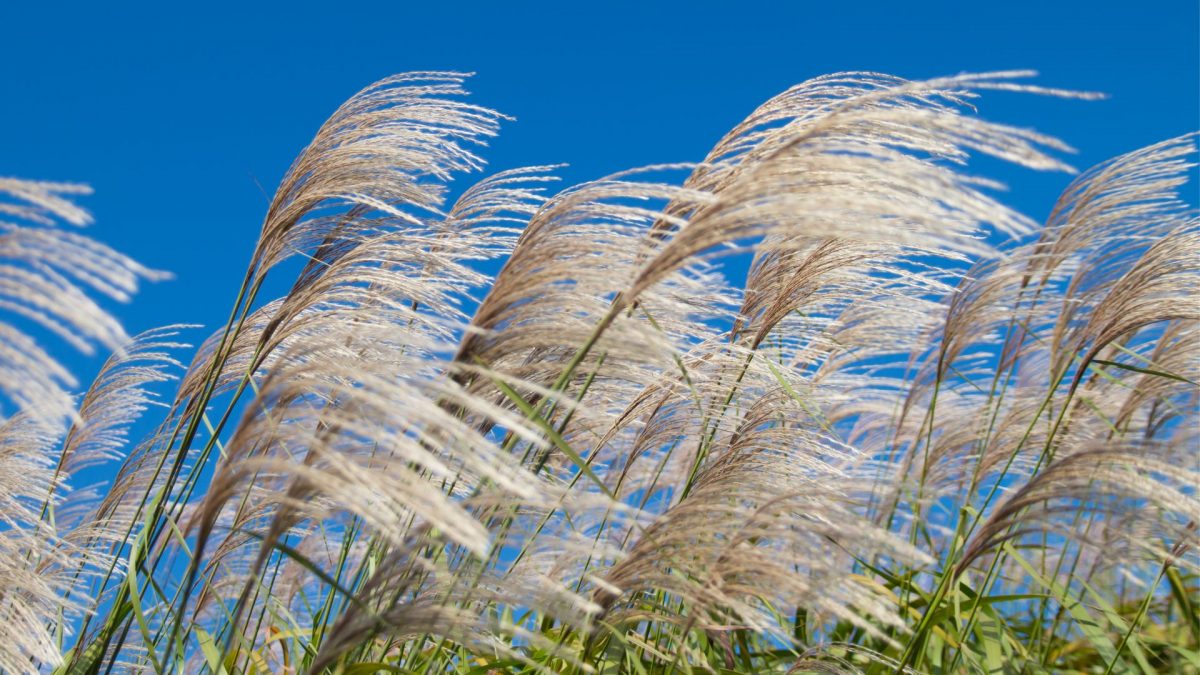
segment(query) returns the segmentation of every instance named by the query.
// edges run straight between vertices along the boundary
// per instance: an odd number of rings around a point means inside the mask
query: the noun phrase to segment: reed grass
[[[972,174],[970,160],[987,156],[1034,170],[1074,173],[1061,140],[980,118],[973,102],[993,90],[1089,99],[1096,95],[1027,85],[1023,71],[912,81],[869,72],[813,78],[762,104],[697,163],[641,167],[554,192],[556,165],[501,171],[463,187],[461,176],[482,171],[481,147],[506,118],[465,100],[464,73],[419,72],[387,78],[358,93],[333,114],[295,161],[273,197],[228,319],[186,359],[196,327],[175,325],[130,338],[89,293],[126,299],[141,281],[163,276],[69,229],[90,222],[73,200],[84,187],[0,178],[0,390],[7,405],[0,429],[0,671],[16,673],[605,673],[1200,672],[1200,454],[1200,220],[1179,194],[1193,168],[1195,134],[1166,140],[1077,173],[1041,224],[1003,204],[995,181]],[[115,353],[86,393],[38,342],[49,334]],[[286,294],[269,299],[266,280],[288,258],[301,262]],[[128,431],[145,413],[154,430],[139,440]],[[105,475],[101,490],[78,489],[80,476]],[[744,278],[733,278],[731,260],[751,260]]]

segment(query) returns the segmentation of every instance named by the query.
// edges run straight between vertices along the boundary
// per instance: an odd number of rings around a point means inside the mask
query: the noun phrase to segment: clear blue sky
[[[796,82],[832,71],[868,69],[914,78],[993,69],[1037,68],[1042,84],[1108,92],[1112,99],[1091,103],[994,94],[980,103],[984,116],[1056,134],[1080,149],[1077,167],[1198,127],[1200,23],[1197,0],[1121,2],[992,2],[594,3],[407,3],[395,2],[257,3],[6,3],[0,10],[0,84],[0,175],[88,182],[98,191],[84,202],[99,218],[90,234],[152,266],[174,272],[176,280],[153,285],[117,313],[132,332],[171,322],[202,323],[211,328],[224,321],[255,239],[268,197],[289,163],[328,114],[349,95],[375,79],[405,70],[452,69],[474,71],[473,100],[517,117],[485,153],[492,169],[558,162],[571,163],[564,177],[575,182],[644,163],[700,160],[714,141],[761,102]],[[1001,171],[1013,189],[1009,201],[1034,217],[1043,217],[1067,177]]]

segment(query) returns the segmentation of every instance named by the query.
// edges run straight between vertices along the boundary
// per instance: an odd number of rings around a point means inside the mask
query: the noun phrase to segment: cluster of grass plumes
[[[1019,83],[1016,71],[915,82],[865,72],[810,79],[760,106],[696,164],[648,166],[550,193],[555,166],[502,171],[463,189],[451,181],[484,165],[476,152],[504,118],[465,101],[460,73],[415,73],[386,79],[357,94],[333,115],[291,167],[272,201],[230,318],[183,367],[173,327],[129,340],[80,287],[121,295],[152,273],[91,241],[51,226],[87,219],[65,196],[79,188],[0,179],[3,228],[0,309],[41,329],[0,323],[1,389],[13,408],[0,430],[0,669],[7,672],[648,673],[1196,671],[1200,664],[1198,413],[1200,409],[1200,224],[1177,194],[1191,167],[1194,136],[1171,139],[1087,170],[1070,183],[1042,226],[997,201],[994,182],[964,172],[969,157],[984,155],[1038,170],[1069,171],[1059,140],[979,119],[968,103],[987,90],[1088,97]],[[46,329],[75,342],[119,348],[90,391],[76,402],[69,377],[29,335]],[[131,446],[124,431],[168,379],[179,382],[152,434]],[[291,255],[304,262],[283,298],[261,298],[268,273]],[[98,493],[71,489],[81,468],[101,464],[111,477]],[[744,283],[732,283],[722,265],[732,254],[752,259]]]

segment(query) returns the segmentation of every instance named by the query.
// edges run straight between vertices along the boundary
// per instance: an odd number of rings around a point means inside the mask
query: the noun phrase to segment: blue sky
[[[271,192],[293,157],[337,104],[374,79],[405,70],[456,69],[478,72],[470,85],[475,101],[516,117],[484,154],[493,169],[567,161],[564,177],[573,182],[652,162],[699,160],[722,134],[768,97],[809,77],[841,70],[876,70],[914,78],[994,69],[1034,68],[1042,84],[1108,92],[1110,100],[1090,103],[1008,95],[989,95],[980,104],[985,117],[1054,133],[1081,150],[1074,163],[1081,168],[1125,151],[1195,129],[1200,118],[1200,19],[1197,1],[1131,2],[1035,2],[591,3],[308,3],[252,4],[8,3],[0,11],[0,87],[0,175],[88,182],[98,191],[84,202],[99,219],[91,234],[151,266],[172,271],[176,280],[153,285],[117,313],[131,332],[178,321],[217,327],[227,316]],[[1068,178],[986,166],[978,168],[1011,184],[1009,202],[1039,219]]]

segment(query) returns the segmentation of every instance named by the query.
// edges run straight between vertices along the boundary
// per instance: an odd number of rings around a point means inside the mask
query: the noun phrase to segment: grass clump
[[[1,670],[17,672],[609,673],[1196,672],[1200,661],[1197,458],[1200,364],[1200,234],[1194,210],[1176,195],[1190,171],[1195,136],[1170,139],[1079,173],[1040,225],[995,199],[993,182],[964,172],[971,156],[989,156],[1036,170],[1069,171],[1059,140],[980,119],[967,104],[988,90],[1091,97],[1023,84],[1017,71],[914,82],[863,72],[807,80],[763,104],[695,164],[642,167],[551,193],[555,166],[500,171],[461,189],[453,181],[484,166],[477,153],[503,116],[465,101],[461,73],[411,73],[375,83],[338,109],[294,162],[272,200],[228,321],[183,366],[177,326],[130,338],[83,291],[122,295],[155,273],[54,223],[87,220],[69,198],[79,187],[4,179],[5,247],[3,306],[19,321],[2,323],[3,392],[14,410],[0,426]],[[81,400],[70,397],[74,382],[30,336],[46,330],[117,352]],[[153,432],[132,445],[125,430],[177,376]],[[281,298],[263,298],[267,274],[294,255],[303,266]],[[72,477],[90,466],[110,477],[100,493],[72,490]],[[743,281],[729,273],[736,259],[751,260]]]

